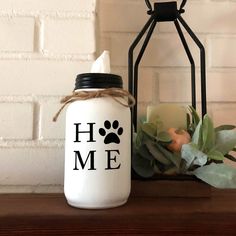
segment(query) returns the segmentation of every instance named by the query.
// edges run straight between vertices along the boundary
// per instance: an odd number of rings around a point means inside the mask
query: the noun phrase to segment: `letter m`
[[[77,165],[79,160],[79,164],[82,168],[83,169],[84,169],[88,161],[89,159],[90,161],[90,168],[87,170],[96,170],[96,168],[94,166],[94,153],[97,151],[90,151],[87,156],[86,160],[84,162],[81,156],[80,151],[74,151],[75,153],[75,166],[73,170],[79,170]]]

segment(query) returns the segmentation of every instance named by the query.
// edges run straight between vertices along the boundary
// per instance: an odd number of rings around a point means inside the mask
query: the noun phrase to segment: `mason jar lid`
[[[75,90],[80,89],[99,88],[123,88],[123,84],[122,77],[118,75],[114,74],[102,73],[85,73],[77,75],[76,80],[75,86]]]

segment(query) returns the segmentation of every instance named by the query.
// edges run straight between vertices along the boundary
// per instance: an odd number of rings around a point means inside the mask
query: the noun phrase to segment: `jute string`
[[[59,116],[62,111],[67,105],[76,101],[82,100],[86,100],[94,98],[106,97],[110,97],[113,99],[118,103],[125,107],[133,107],[135,104],[135,98],[127,91],[123,89],[115,88],[110,88],[106,89],[93,91],[77,91],[79,92],[74,91],[72,94],[61,99],[60,103],[63,104],[62,106],[53,118],[53,121],[56,122]]]

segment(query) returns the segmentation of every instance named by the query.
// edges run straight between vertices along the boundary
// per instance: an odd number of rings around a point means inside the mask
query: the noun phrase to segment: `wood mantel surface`
[[[136,196],[132,194],[127,203],[121,207],[105,210],[81,210],[68,206],[63,194],[6,194],[0,195],[0,235],[28,235],[32,236],[37,235],[114,235],[197,235],[236,235],[236,190],[221,190],[211,189],[211,197],[170,197],[158,196],[160,197],[140,195]]]

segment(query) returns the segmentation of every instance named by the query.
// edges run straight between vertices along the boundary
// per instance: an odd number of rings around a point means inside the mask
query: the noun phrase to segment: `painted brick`
[[[0,185],[46,185],[50,184],[52,185],[59,184],[63,184],[63,177],[64,155],[64,149],[46,148],[31,148],[2,148],[0,151],[1,171],[0,174]]]
[[[28,17],[0,17],[0,51],[23,52],[32,52],[34,49],[34,18]]]
[[[160,35],[157,37],[154,36],[150,41],[150,43],[147,48],[142,60],[141,65],[144,66],[149,66],[153,67],[157,66],[164,67],[168,66],[169,67],[174,67],[178,66],[183,67],[189,66],[189,62],[183,47],[177,35],[173,34],[167,34],[163,35]],[[111,62],[113,66],[127,66],[128,56],[128,50],[131,44],[135,37],[135,35],[130,36],[130,35],[117,34],[113,34],[110,40]],[[195,59],[196,65],[199,65],[199,50],[193,45],[192,41],[189,46]],[[109,47],[109,45],[104,45],[104,47]]]
[[[123,88],[127,90],[128,88],[128,68],[120,67],[112,67],[111,69],[111,73],[113,73],[121,76],[123,81]]]
[[[99,12],[101,31],[118,32],[139,32],[147,20],[148,19],[148,15],[146,13],[146,6],[144,1],[119,1],[104,0],[100,1],[100,10]],[[131,14],[131,12],[135,12],[135,14]]]
[[[155,102],[157,98],[156,96],[157,94],[157,80],[154,76],[154,72],[152,70],[142,69],[141,69],[139,74],[138,91],[138,102],[151,103]]]
[[[52,119],[61,106],[60,102],[59,104],[60,99],[58,97],[58,101],[50,102],[51,101],[43,102],[41,104],[41,115],[40,122],[41,120],[40,129],[41,127],[40,134],[40,139],[64,139],[65,135],[65,119],[66,109],[63,110],[60,115],[57,121],[58,122],[52,122]]]
[[[191,80],[190,73],[184,72],[178,72],[180,73],[172,72],[165,72],[161,73],[158,73],[157,75],[159,83],[159,96],[160,102],[190,102],[191,100]]]
[[[212,105],[213,115],[214,122],[215,126],[217,126],[225,124],[229,124],[236,125],[236,104],[234,103],[232,104],[216,104]]]
[[[44,49],[43,47],[44,52],[68,53],[74,54],[76,53],[85,54],[94,53],[96,49],[95,30],[95,23],[94,19],[45,19],[44,24]]]
[[[98,40],[99,40],[99,52],[96,52],[101,54],[103,50],[110,50],[111,48],[111,37],[108,35],[101,33],[101,34]],[[110,52],[111,54],[111,51]]]
[[[209,2],[197,1],[188,1],[185,8],[186,12],[182,16],[194,32],[207,33],[236,33],[235,23],[236,21],[236,17],[235,13],[236,9],[236,2],[228,1],[213,1]],[[174,24],[166,23],[161,23],[159,28],[161,32],[175,32],[176,30]],[[199,16],[200,13],[200,18]]]
[[[139,74],[138,93],[139,97],[138,98],[138,102],[145,103],[152,103],[152,102],[157,100],[157,96],[158,86],[158,81],[156,77],[155,79],[155,74],[152,69],[142,68],[140,68]],[[114,67],[112,70],[112,72],[118,74],[122,76],[124,84],[124,88],[127,89],[128,89],[128,68],[118,68]]]
[[[159,87],[159,94],[161,102],[175,102],[173,101],[182,102],[187,102],[191,101],[191,80],[190,73],[166,72],[158,73]],[[236,101],[236,95],[235,90],[236,82],[235,78],[236,74],[228,72],[229,73],[222,73],[212,72],[207,74],[207,100],[210,102],[232,102]],[[200,101],[200,79],[199,74],[196,75],[197,85],[197,93],[198,101]]]
[[[234,13],[236,9],[236,2],[228,1],[216,1],[212,2],[192,1],[188,1],[185,7],[186,12],[182,15],[191,28],[196,32],[205,33],[235,33],[236,30],[234,22],[236,22],[236,16]],[[101,31],[118,32],[139,32],[148,19],[148,15],[146,14],[147,8],[143,0],[135,1],[119,1],[103,0],[100,7],[100,11]],[[158,23],[158,29],[162,32],[176,32],[175,24],[167,23]],[[131,11],[136,13],[131,15]],[[201,16],[199,19],[199,12]]]
[[[7,103],[0,103],[0,135],[1,139],[32,139],[33,131],[33,104],[29,103],[9,103],[5,102]]]
[[[12,10],[20,12],[22,11],[27,12],[46,12],[53,11],[51,12],[62,11],[82,11],[80,12],[89,11],[93,11],[95,8],[96,1],[94,0],[59,0],[61,1],[55,0],[20,0],[22,1],[16,0],[9,0],[7,1],[1,1],[0,3],[0,7],[6,11],[12,12]]]
[[[236,37],[234,36],[219,36],[217,37],[213,37],[211,40],[210,44],[211,52],[211,56],[210,54],[211,61],[210,65],[213,67],[236,67]]]
[[[0,86],[0,95],[30,95],[34,94],[45,95],[60,95],[67,94],[73,90],[75,81],[76,75],[83,72],[87,72],[90,70],[91,62],[70,61],[34,60],[29,61],[25,60],[0,60],[0,76],[2,81],[5,81],[4,86]]]
[[[207,83],[208,91],[208,97],[209,101],[218,102],[235,102],[236,100],[236,95],[235,91],[236,83],[235,77],[236,79],[236,73],[234,72],[227,71],[225,72],[216,72],[208,73],[208,85]]]

